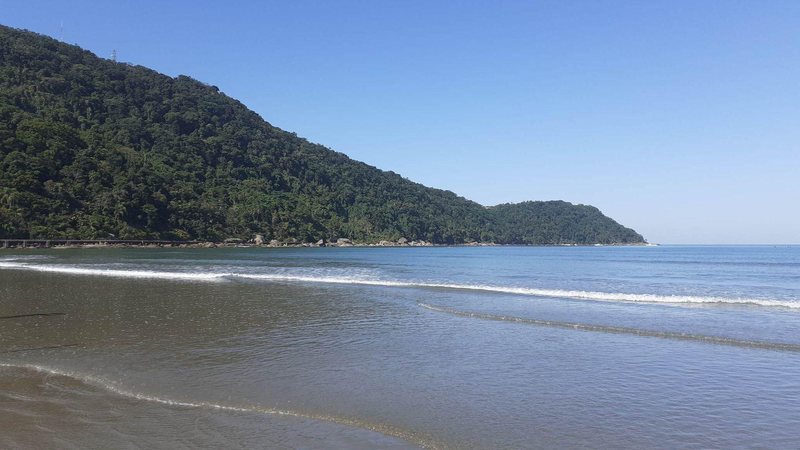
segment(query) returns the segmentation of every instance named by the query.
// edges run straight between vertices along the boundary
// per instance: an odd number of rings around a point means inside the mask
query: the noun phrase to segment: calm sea
[[[560,247],[265,249],[0,250],[0,447],[135,448],[688,448],[800,448],[800,246],[662,246],[658,247]]]

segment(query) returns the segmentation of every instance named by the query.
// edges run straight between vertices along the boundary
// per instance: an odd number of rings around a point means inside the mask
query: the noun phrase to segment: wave
[[[237,277],[249,279],[277,281],[288,281],[339,284],[372,285],[377,286],[465,290],[489,292],[541,297],[582,300],[614,302],[657,303],[679,304],[684,303],[707,304],[727,304],[750,305],[800,309],[800,302],[787,300],[701,296],[671,295],[616,293],[589,291],[550,289],[482,285],[400,281],[343,277],[305,276],[278,274],[231,274]]]
[[[10,256],[0,257],[0,261],[15,261],[36,260],[40,260],[53,259],[54,257],[50,255],[12,255]]]
[[[269,281],[379,286],[390,287],[465,290],[551,298],[589,301],[676,304],[712,304],[743,305],[800,309],[800,301],[794,300],[681,295],[665,295],[535,288],[476,284],[460,284],[393,280],[365,277],[318,275],[304,275],[281,273],[257,274],[230,272],[191,272],[111,269],[99,269],[71,266],[47,265],[0,261],[0,268],[22,269],[56,273],[127,278],[178,280],[191,281],[217,282],[229,279],[243,279]]]
[[[679,340],[694,341],[712,344],[751,348],[800,352],[800,344],[782,343],[763,341],[744,340],[717,336],[675,332],[640,329],[635,328],[557,321],[492,314],[459,310],[452,308],[436,306],[424,303],[418,303],[418,306],[428,310],[456,316],[486,320],[509,322],[585,331],[623,334]]]
[[[231,274],[223,273],[204,273],[138,270],[104,269],[98,269],[70,266],[46,265],[33,265],[25,263],[9,262],[0,262],[0,268],[20,269],[52,273],[58,273],[76,275],[103,276],[126,278],[153,279],[179,280],[196,281],[218,281]]]
[[[88,385],[94,386],[123,397],[175,407],[198,408],[234,412],[291,417],[328,422],[351,427],[359,428],[408,441],[423,448],[439,448],[440,446],[435,443],[406,431],[383,424],[372,423],[355,419],[321,414],[307,413],[288,410],[255,406],[237,406],[201,401],[184,401],[132,391],[118,386],[118,384],[97,376],[84,374],[33,364],[22,364],[0,363],[0,368],[14,368],[28,370],[48,375],[65,377],[73,379]]]

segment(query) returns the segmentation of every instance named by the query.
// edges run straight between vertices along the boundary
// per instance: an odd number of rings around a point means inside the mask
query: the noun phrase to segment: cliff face
[[[391,172],[382,171],[270,125],[239,102],[222,94],[219,89],[184,76],[172,78],[146,68],[104,60],[85,50],[37,34],[0,26],[0,237],[130,238],[195,239],[216,240],[260,234],[267,239],[295,239],[305,242],[346,238],[361,241],[396,240],[401,237],[438,243],[486,242],[532,244],[642,243],[642,237],[601,214],[597,209],[563,202],[530,202],[486,208],[451,192],[425,187]]]

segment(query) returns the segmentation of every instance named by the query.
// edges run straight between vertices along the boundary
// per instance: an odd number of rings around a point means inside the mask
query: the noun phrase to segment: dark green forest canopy
[[[349,238],[361,242],[407,238],[445,244],[476,241],[508,244],[641,243],[642,236],[607,217],[594,207],[560,202],[529,202],[485,207],[448,191],[425,187],[391,172],[383,171],[274,127],[217,88],[183,76],[172,78],[143,67],[105,60],[85,50],[33,33],[0,26],[0,238],[51,238],[194,239],[217,241],[230,237],[250,238],[257,233],[271,239],[313,242],[322,239]]]

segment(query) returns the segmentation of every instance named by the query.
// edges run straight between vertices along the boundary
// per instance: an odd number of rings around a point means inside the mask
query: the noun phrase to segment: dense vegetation
[[[515,204],[503,204],[488,208],[492,215],[497,218],[493,228],[493,237],[497,242],[533,245],[542,245],[564,243],[594,243],[643,242],[643,238],[632,230],[623,227],[593,206],[583,205],[574,205],[568,202],[558,201],[536,202],[532,201]]]
[[[174,79],[146,68],[102,59],[85,50],[37,34],[0,26],[0,238],[143,238],[220,240],[229,237],[251,238],[257,232],[269,239],[295,239],[306,242],[344,237],[360,241],[406,238],[442,243],[485,242],[538,244],[643,242],[642,236],[602,215],[596,208],[562,202],[531,202],[487,208],[449,192],[419,185],[391,172],[384,172],[270,125],[239,102],[222,94],[218,89],[182,75]]]

